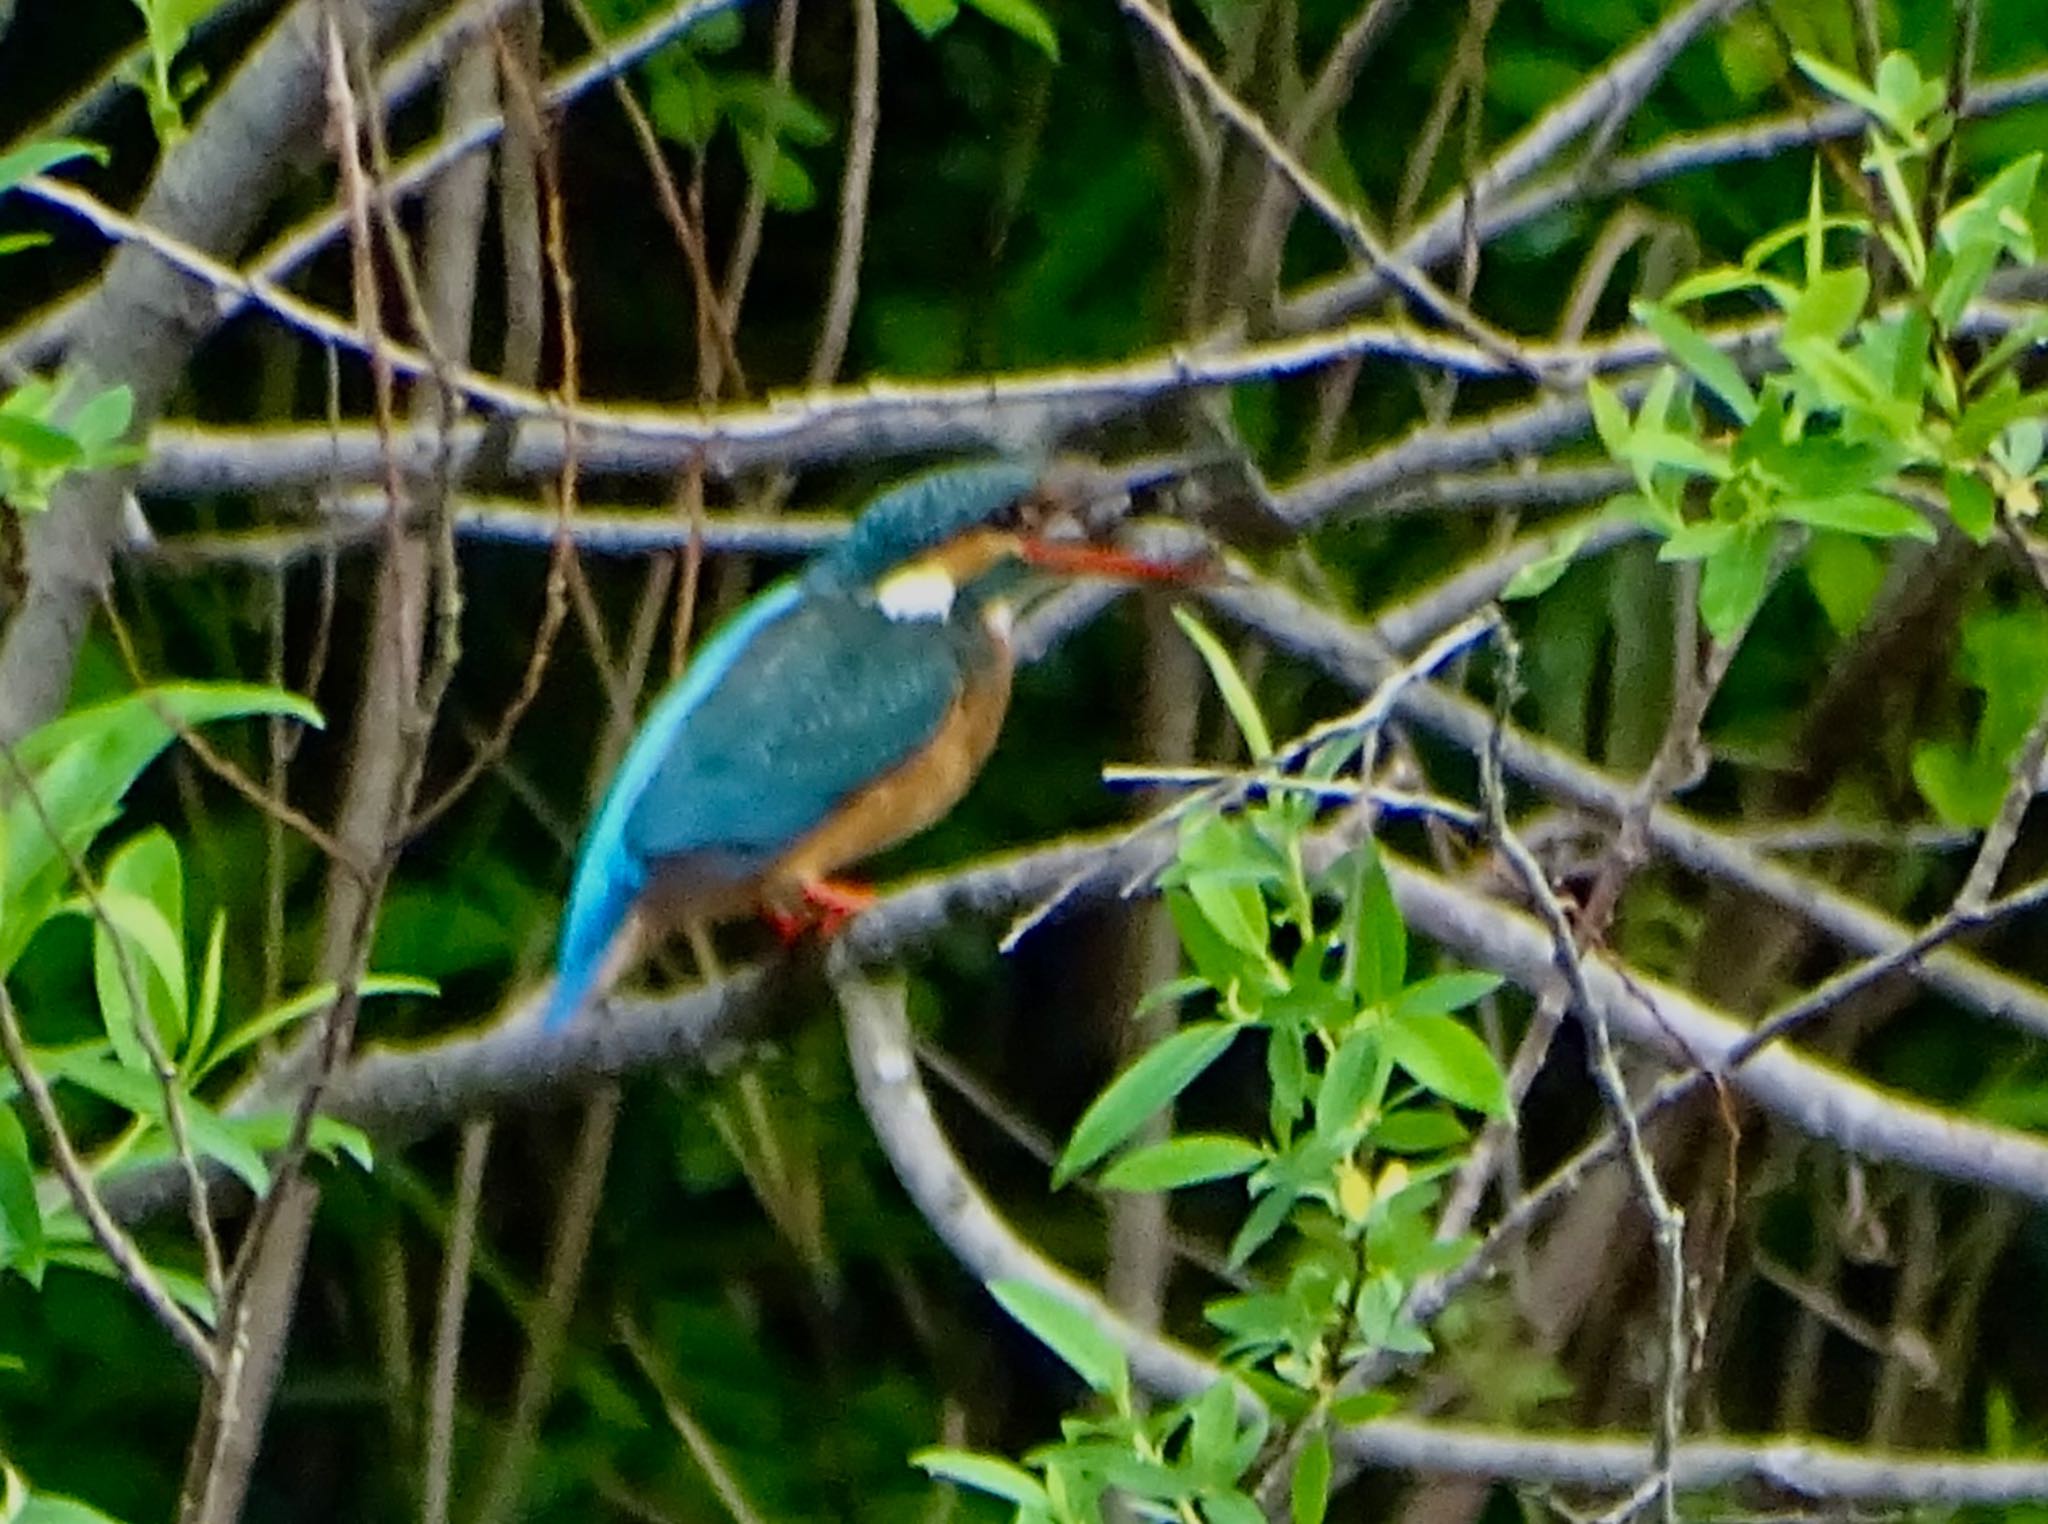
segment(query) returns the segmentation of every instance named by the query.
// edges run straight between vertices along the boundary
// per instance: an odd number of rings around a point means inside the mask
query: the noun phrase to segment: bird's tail
[[[544,1030],[557,1030],[584,1008],[599,985],[618,974],[610,955],[640,887],[619,874],[587,859],[573,884],[557,957],[557,978],[543,1017]]]

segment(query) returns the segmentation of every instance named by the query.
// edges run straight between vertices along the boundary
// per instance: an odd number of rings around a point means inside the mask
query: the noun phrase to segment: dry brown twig
[[[1257,115],[1237,100],[1154,0],[1120,0],[1121,8],[1154,38],[1179,72],[1200,92],[1212,112],[1249,140],[1306,204],[1334,230],[1355,258],[1372,269],[1415,304],[1515,374],[1543,383],[1553,379],[1546,365],[1523,344],[1479,318],[1462,303],[1439,288],[1430,277],[1389,250],[1358,215],[1345,208],[1300,162]]]

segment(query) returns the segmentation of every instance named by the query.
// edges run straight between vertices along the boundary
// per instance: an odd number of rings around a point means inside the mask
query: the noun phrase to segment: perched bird
[[[581,850],[564,922],[546,1025],[566,1023],[617,970],[607,967],[630,943],[620,935],[635,908],[657,926],[716,920],[759,907],[785,920],[806,905],[829,925],[866,902],[827,875],[934,824],[966,791],[993,747],[1010,698],[1012,601],[1034,572],[1187,582],[1191,569],[1049,534],[1082,525],[1082,509],[1023,464],[989,463],[942,469],[898,485],[870,502],[840,542],[742,608],[701,646],[683,675],[657,702],[618,768]]]

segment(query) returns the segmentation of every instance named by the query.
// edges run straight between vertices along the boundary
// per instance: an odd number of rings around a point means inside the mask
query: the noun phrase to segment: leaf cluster
[[[1431,1209],[1473,1143],[1466,1116],[1504,1117],[1511,1108],[1504,1076],[1489,1047],[1456,1015],[1499,987],[1496,975],[1461,971],[1419,976],[1411,965],[1407,933],[1377,849],[1369,838],[1317,872],[1307,868],[1318,790],[1275,786],[1240,808],[1205,807],[1188,813],[1161,887],[1189,972],[1150,993],[1139,1007],[1200,1002],[1214,1013],[1181,1025],[1121,1072],[1080,1117],[1053,1174],[1057,1185],[1104,1164],[1102,1184],[1123,1191],[1169,1191],[1236,1180],[1247,1202],[1228,1260],[1242,1267],[1289,1231],[1287,1262],[1281,1284],[1210,1303],[1220,1358],[1290,1422],[1360,1422],[1390,1409],[1384,1393],[1336,1397],[1342,1371],[1375,1352],[1426,1353],[1429,1339],[1402,1311],[1414,1282],[1462,1262],[1474,1241],[1435,1238]],[[1237,1483],[1264,1439],[1264,1420],[1238,1427],[1239,1387],[1222,1381],[1194,1401],[1145,1420],[1131,1412],[1122,1355],[1080,1312],[1043,1290],[1008,1287],[999,1299],[1116,1408],[1110,1420],[1069,1419],[1062,1444],[1033,1452],[1034,1473],[984,1456],[926,1455],[930,1470],[1014,1502],[1020,1524],[1095,1524],[1104,1490],[1116,1490],[1144,1517],[1225,1522],[1261,1517]],[[1138,1133],[1240,1044],[1264,1050],[1265,1125],[1261,1133],[1186,1132],[1134,1146]],[[1257,760],[1277,759],[1268,725],[1220,641],[1182,615]],[[1303,784],[1329,783],[1364,753],[1358,734],[1326,737],[1298,759]],[[1320,1518],[1328,1474],[1328,1450],[1308,1447],[1297,1470],[1298,1517]]]
[[[1931,541],[1941,517],[1981,545],[2004,513],[2030,519],[2038,510],[2048,395],[2024,385],[2016,362],[2045,331],[2038,320],[2014,328],[1974,359],[1967,344],[1975,304],[2001,261],[2032,262],[2036,242],[2032,214],[2042,155],[2026,154],[1923,227],[1924,208],[1935,191],[1929,159],[1951,130],[1940,81],[1923,79],[1906,54],[1890,55],[1869,88],[1810,55],[1798,61],[1817,82],[1872,115],[1864,167],[1877,191],[1872,205],[1832,211],[1816,164],[1805,217],[1754,242],[1737,264],[1701,271],[1634,312],[1671,354],[1632,407],[1619,391],[1595,379],[1588,394],[1602,446],[1635,474],[1635,488],[1609,507],[1655,530],[1664,560],[1700,562],[1700,615],[1716,640],[1733,641],[1755,616],[1788,549],[1807,543]],[[1683,309],[1730,298],[1762,302],[1779,315],[1778,363],[1756,380]],[[1858,617],[1871,583],[1865,554],[1828,549],[1808,563],[1830,617]],[[1887,272],[1896,291],[1884,292],[1872,271]]]
[[[30,1061],[56,1089],[110,1108],[118,1119],[89,1162],[96,1178],[167,1157],[172,1150],[171,1096],[196,1157],[222,1165],[260,1195],[271,1183],[265,1153],[284,1145],[290,1119],[282,1113],[227,1116],[200,1093],[240,1059],[332,1004],[339,992],[323,984],[235,1021],[227,1018],[222,973],[228,926],[223,912],[211,918],[202,954],[194,961],[187,946],[185,874],[178,845],[161,827],[144,830],[115,846],[95,881],[77,883],[77,870],[119,815],[120,801],[139,775],[183,728],[248,715],[281,714],[318,725],[319,712],[290,693],[248,685],[197,684],[144,691],[70,714],[34,732],[13,749],[0,798],[0,978],[12,968],[46,924],[70,916],[88,921],[99,1033],[90,1039],[30,1050]],[[35,1160],[19,1113],[20,1078],[0,1073],[0,1267],[39,1287],[49,1265],[115,1274],[67,1197],[38,1193]],[[358,1131],[332,1118],[317,1119],[312,1146],[369,1164],[368,1142]],[[212,1312],[206,1287],[170,1266],[160,1271],[169,1290],[202,1318]],[[432,994],[433,985],[401,976],[364,979],[361,995]]]

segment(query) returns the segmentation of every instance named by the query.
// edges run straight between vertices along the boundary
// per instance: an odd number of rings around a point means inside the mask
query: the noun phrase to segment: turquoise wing
[[[646,881],[645,865],[625,848],[625,826],[635,804],[689,716],[741,660],[750,642],[800,604],[801,589],[793,577],[767,590],[716,631],[694,655],[685,673],[656,703],[615,774],[579,854],[557,954],[557,980],[543,1020],[547,1028],[559,1027],[580,1009],[600,971],[604,957]]]
[[[962,651],[942,624],[892,620],[870,604],[835,596],[813,596],[754,637],[743,656],[676,730],[632,805],[622,832],[627,850],[643,864],[712,853],[743,874],[766,867],[825,820],[842,800],[925,750],[960,697],[965,677]]]
[[[897,621],[858,599],[802,589],[794,580],[769,590],[705,643],[679,681],[659,700],[626,754],[586,839],[572,885],[557,962],[558,982],[545,1019],[551,1027],[566,1021],[586,999],[612,941],[653,872],[665,861],[702,854],[738,878],[764,869],[825,819],[841,800],[915,756],[932,740],[962,691],[967,655],[943,624]]]

